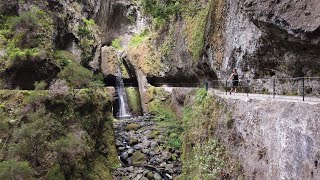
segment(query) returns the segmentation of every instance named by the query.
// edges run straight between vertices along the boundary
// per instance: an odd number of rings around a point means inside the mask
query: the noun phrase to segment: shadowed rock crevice
[[[3,73],[9,87],[7,88],[13,89],[17,88],[25,90],[33,90],[35,82],[40,81],[45,81],[48,85],[54,79],[59,72],[60,70],[57,66],[52,63],[45,60],[35,60],[33,61],[24,61],[17,64],[8,69]]]

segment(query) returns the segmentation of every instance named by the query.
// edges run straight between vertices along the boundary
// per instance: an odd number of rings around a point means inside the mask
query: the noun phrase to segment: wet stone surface
[[[139,117],[124,120],[120,120],[114,124],[115,128],[116,142],[119,157],[122,162],[122,166],[115,171],[114,175],[114,179],[119,179],[150,180],[173,179],[181,173],[181,152],[177,150],[168,147],[165,140],[166,132],[165,128],[157,126],[156,122],[152,121],[152,117]]]

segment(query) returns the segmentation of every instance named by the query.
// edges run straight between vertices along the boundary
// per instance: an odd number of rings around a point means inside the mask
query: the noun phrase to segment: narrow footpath
[[[166,146],[167,142],[164,140],[166,135],[166,129],[158,126],[157,123],[152,120],[152,117],[138,117],[129,119],[119,120],[114,124],[115,129],[116,143],[119,156],[122,163],[122,167],[118,168],[114,174],[114,179],[122,180],[126,179],[143,180],[153,179],[157,180],[168,179],[172,179],[180,174],[181,174],[181,161],[180,159],[181,151],[172,149]]]

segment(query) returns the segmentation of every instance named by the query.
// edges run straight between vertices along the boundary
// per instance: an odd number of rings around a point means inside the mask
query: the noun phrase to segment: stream
[[[165,180],[173,179],[181,173],[181,152],[167,147],[165,139],[166,133],[166,129],[158,126],[156,122],[154,122],[152,117],[143,116],[134,118],[119,120],[114,124],[115,129],[116,143],[119,156],[123,166],[117,169],[114,174],[114,179],[120,180],[124,179],[145,180],[151,179],[160,180],[164,179]]]

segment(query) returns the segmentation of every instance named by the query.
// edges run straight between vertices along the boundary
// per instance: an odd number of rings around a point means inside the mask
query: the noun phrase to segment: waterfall
[[[118,73],[116,79],[116,88],[118,96],[118,100],[119,106],[117,117],[121,117],[119,118],[126,117],[130,117],[131,115],[128,111],[127,97],[126,94],[122,77],[122,72],[120,66],[118,66]]]

